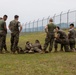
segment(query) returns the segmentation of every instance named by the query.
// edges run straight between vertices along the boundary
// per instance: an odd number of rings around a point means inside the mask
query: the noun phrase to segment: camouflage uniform
[[[5,34],[3,44],[4,46],[3,47],[7,53],[7,51],[6,40],[6,36]]]
[[[55,51],[57,51],[58,45],[59,42],[64,48],[65,50],[65,52],[69,52],[69,46],[68,48],[69,42],[67,35],[65,34],[66,33],[61,30],[60,29],[57,33],[59,37],[55,39]]]
[[[51,22],[51,24],[50,22],[47,26],[48,31],[45,39],[45,42],[43,50],[46,52],[46,50],[50,42],[49,51],[51,52],[53,47],[54,37],[54,29],[56,28],[55,24]]]
[[[63,51],[63,44],[61,44],[61,48],[60,51]]]
[[[33,46],[32,45],[30,42],[27,42],[25,46],[25,51],[23,52],[28,53],[29,53],[29,52]]]
[[[75,32],[74,28],[73,28],[69,30],[69,34],[68,35],[70,48],[71,50],[75,49],[75,38],[76,30]]]
[[[19,40],[19,23],[21,22],[14,20],[12,21],[11,21],[9,25],[11,32],[11,50],[14,54],[17,49],[18,44]]]
[[[42,47],[40,43],[35,43],[33,46],[32,50],[35,52],[41,53],[40,52],[42,51]]]
[[[16,48],[18,54],[24,54],[24,49],[23,51],[22,47],[17,46],[17,50]]]
[[[3,27],[6,26],[6,22],[4,20],[0,20],[0,52],[1,54],[4,46],[4,41],[6,37],[6,35],[5,31],[8,31]]]

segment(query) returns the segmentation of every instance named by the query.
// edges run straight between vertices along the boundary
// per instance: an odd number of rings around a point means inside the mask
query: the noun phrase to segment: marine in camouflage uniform
[[[59,30],[61,29],[57,26],[55,30],[55,33],[56,31],[58,35],[57,36],[55,40],[55,45],[54,45],[55,47],[55,51],[57,51],[58,45],[58,43],[62,45],[64,48],[65,52],[69,52],[70,51],[68,46],[69,44],[68,35],[67,37],[66,33],[61,30]]]
[[[0,20],[0,52],[1,54],[5,43],[3,42],[6,41],[6,31],[7,33],[6,22],[5,22],[7,19],[7,15],[5,15],[4,14],[3,19]]]
[[[19,33],[21,32],[22,28],[22,27],[19,21],[18,20],[19,16],[17,15],[15,15],[14,18],[15,19],[11,21],[9,25],[9,28],[11,32],[11,50],[14,54],[16,52],[19,40]],[[20,31],[19,29],[20,26]]]
[[[52,51],[54,39],[54,30],[56,27],[56,25],[54,24],[52,19],[49,20],[49,24],[47,24],[47,26],[45,28],[46,35],[44,47],[43,48],[44,52],[48,52],[46,50],[49,44],[50,44],[49,49],[50,53]]]
[[[4,30],[4,32],[6,35],[3,37],[5,38],[3,42],[3,46],[4,44],[3,48],[4,48],[6,53],[9,53],[8,49],[7,51],[6,41],[7,30]],[[2,20],[1,16],[0,19],[1,20]]]
[[[41,53],[42,51],[42,47],[39,41],[40,40],[35,40],[35,44],[33,44],[33,46],[32,50],[35,52]]]
[[[24,52],[26,53],[30,53],[29,52],[33,46],[32,45],[28,40],[26,43]]]
[[[72,50],[76,49],[75,48],[75,40],[76,36],[75,38],[76,30],[74,28],[74,24],[70,24],[70,27],[68,35],[70,48]]]

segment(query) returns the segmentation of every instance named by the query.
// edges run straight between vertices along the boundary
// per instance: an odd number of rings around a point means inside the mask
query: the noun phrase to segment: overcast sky
[[[14,18],[12,17],[16,14],[18,14],[20,17],[20,19],[19,19],[21,23],[25,23],[31,21],[37,20],[38,19],[42,19],[43,17],[47,18],[49,16],[53,16],[55,14],[59,14],[61,11],[66,12],[70,9],[71,10],[75,10],[76,8],[76,0],[0,0],[0,17],[4,15],[5,14],[9,15],[8,16],[8,18],[7,22],[8,22]]]

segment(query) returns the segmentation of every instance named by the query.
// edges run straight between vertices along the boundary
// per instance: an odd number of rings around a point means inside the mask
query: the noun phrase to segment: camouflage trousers
[[[54,39],[54,34],[50,34],[49,36],[45,38],[45,42],[43,50],[46,51],[47,48],[50,43],[49,49],[50,53],[52,51]]]
[[[14,54],[17,49],[19,40],[19,34],[17,34],[11,33],[11,50]]]
[[[40,53],[42,50],[37,47],[35,47],[31,48],[32,51]]]
[[[60,50],[60,51],[64,51],[63,50],[64,45],[62,44],[61,43]]]
[[[75,39],[70,38],[69,41],[70,49],[72,49],[70,50],[75,49]]]
[[[30,53],[36,53],[34,52],[39,53],[42,51],[42,50],[37,47],[33,47],[35,48],[31,48],[30,50],[26,50],[23,52],[28,53],[32,52]]]
[[[61,44],[62,49],[64,47],[65,52],[69,52],[69,46],[68,48],[69,44],[69,43],[68,39],[59,39],[61,38],[55,40],[54,48],[55,46],[55,51],[57,51],[58,45],[58,43]]]
[[[7,51],[6,40],[6,36],[5,34],[3,41],[3,47],[5,50],[6,51]]]
[[[0,52],[1,54],[4,46],[4,42],[5,36],[4,35],[0,35]]]

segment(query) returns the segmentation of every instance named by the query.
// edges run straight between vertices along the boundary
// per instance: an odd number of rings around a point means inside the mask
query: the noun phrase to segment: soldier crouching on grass
[[[65,32],[64,33],[61,29],[60,31],[60,28],[57,26],[55,30],[56,33],[57,31],[57,37],[54,38],[56,38],[55,41],[55,46],[54,44],[55,48],[55,51],[57,51],[58,45],[57,47],[58,43],[63,45],[65,52],[70,52],[70,50],[68,46],[69,46],[69,42],[68,37]]]
[[[74,24],[70,24],[70,27],[68,35],[69,43],[71,51],[75,51],[75,40],[76,36],[75,38],[76,34],[76,30],[74,28]]]

